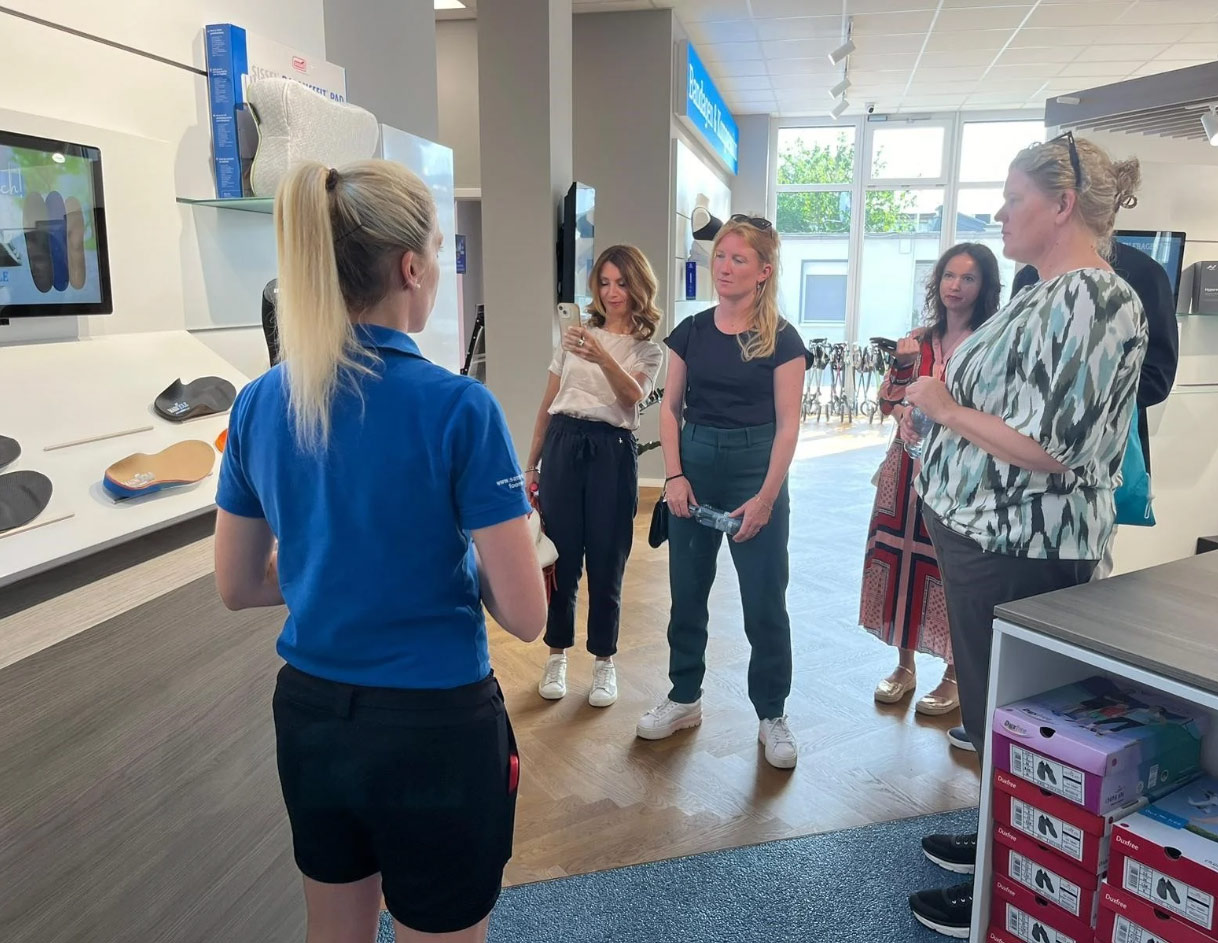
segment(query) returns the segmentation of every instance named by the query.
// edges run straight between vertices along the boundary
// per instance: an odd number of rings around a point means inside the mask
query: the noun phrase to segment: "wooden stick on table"
[[[113,432],[58,444],[46,446],[42,451],[46,452],[104,440],[119,437],[145,432],[153,430],[153,426],[149,425],[121,431]]]

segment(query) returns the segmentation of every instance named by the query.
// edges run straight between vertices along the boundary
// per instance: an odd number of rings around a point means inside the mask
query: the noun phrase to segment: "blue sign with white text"
[[[684,113],[689,122],[698,130],[709,146],[733,174],[737,173],[739,135],[737,126],[724,100],[718,91],[704,65],[696,53],[692,44],[686,42],[686,99]]]

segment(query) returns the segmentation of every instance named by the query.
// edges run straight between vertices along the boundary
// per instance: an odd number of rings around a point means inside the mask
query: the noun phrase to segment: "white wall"
[[[477,19],[437,21],[436,27],[437,87],[439,107],[437,140],[453,149],[457,188],[477,188],[481,186],[479,130]]]
[[[138,236],[111,231],[110,246],[116,304],[111,316],[26,320],[0,330],[0,343],[81,335],[258,323],[260,287],[274,274],[275,255],[268,217],[185,207],[174,202],[176,196],[213,196],[202,28],[211,22],[232,22],[316,56],[325,53],[321,0],[177,0],[173,3],[127,0],[119,7],[80,0],[17,0],[11,7],[49,21],[172,60],[176,66],[0,12],[4,51],[0,59],[0,87],[6,88],[5,105],[30,117],[9,119],[9,128],[53,134],[61,127],[65,137],[101,147],[108,214],[115,224],[134,213],[140,214]],[[246,330],[247,341],[228,341],[243,372],[266,359],[260,330]]]
[[[733,205],[740,211],[764,216],[768,213],[770,182],[770,115],[735,115],[740,137],[737,174],[731,181]]]

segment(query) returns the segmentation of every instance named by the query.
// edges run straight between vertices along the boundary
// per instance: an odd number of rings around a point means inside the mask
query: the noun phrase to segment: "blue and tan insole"
[[[227,412],[236,397],[236,389],[232,383],[220,377],[206,376],[184,384],[180,378],[169,385],[154,401],[154,409],[159,415],[171,421],[180,422],[212,414]]]
[[[211,473],[216,454],[211,445],[201,440],[188,440],[173,445],[155,454],[137,453],[130,455],[107,468],[102,483],[107,492],[116,499],[131,498],[196,483]]]
[[[50,479],[39,472],[24,470],[0,475],[0,533],[29,524],[38,517],[49,504],[53,489]]]
[[[0,469],[2,469],[17,459],[20,455],[22,450],[19,443],[14,439],[0,435]]]
[[[84,287],[87,275],[85,248],[85,223],[82,205],[76,197],[69,197],[66,201],[56,190],[45,195],[35,192],[28,193],[23,203],[23,223],[26,251],[32,278],[39,291],[46,293],[52,290],[63,291],[70,286],[77,289]]]

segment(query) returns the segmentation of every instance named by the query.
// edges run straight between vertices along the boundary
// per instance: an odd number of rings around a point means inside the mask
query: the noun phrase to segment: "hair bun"
[[[1115,195],[1114,205],[1116,209],[1131,209],[1137,206],[1138,202],[1135,192],[1140,187],[1142,178],[1139,161],[1135,158],[1132,158],[1113,162],[1112,168],[1114,177]]]

